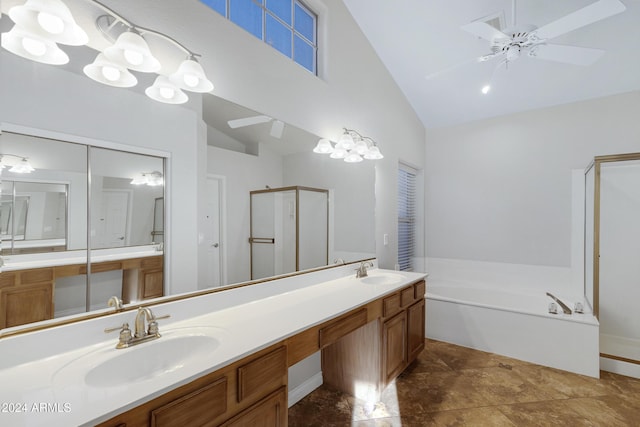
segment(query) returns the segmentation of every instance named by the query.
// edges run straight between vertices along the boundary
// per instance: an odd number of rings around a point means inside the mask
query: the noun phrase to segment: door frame
[[[221,286],[227,285],[227,252],[226,247],[227,237],[226,233],[227,227],[226,213],[227,187],[226,176],[217,174],[207,173],[206,178],[207,182],[206,186],[208,187],[208,181],[218,181],[219,193],[219,199],[218,203],[219,213],[218,211],[219,218],[220,262],[220,280]]]

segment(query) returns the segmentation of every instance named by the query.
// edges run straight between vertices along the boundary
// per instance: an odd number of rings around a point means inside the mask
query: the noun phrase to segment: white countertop
[[[87,250],[75,250],[73,251],[66,251],[42,253],[14,255],[3,256],[4,264],[1,271],[11,271],[27,269],[82,264],[87,262]],[[156,249],[155,245],[146,245],[142,246],[102,249],[95,249],[91,250],[90,258],[92,263],[122,260],[128,259],[163,255],[163,252]]]
[[[0,425],[14,426],[91,425],[104,421],[208,373],[215,371],[274,343],[342,314],[425,277],[425,274],[372,269],[369,276],[390,274],[403,276],[405,280],[390,284],[366,284],[349,272],[349,276],[301,287],[187,319],[163,324],[160,320],[160,331],[164,336],[155,341],[127,349],[116,350],[117,333],[105,337],[104,341],[17,365],[6,367],[0,371]],[[150,345],[187,328],[205,330],[219,340],[220,344],[207,358],[202,358],[181,368],[154,378],[107,388],[90,387],[83,381],[86,370],[92,367],[92,361],[112,352],[125,352],[139,346]],[[170,302],[153,309],[157,316],[171,312],[172,307]],[[135,312],[122,313],[132,326]],[[0,359],[4,341],[15,337],[0,339]],[[205,298],[214,298],[216,293],[192,299]],[[237,292],[246,292],[249,287],[238,288]],[[228,290],[219,294],[232,293],[237,290]],[[174,305],[175,310],[180,310],[180,306]],[[95,334],[103,335],[99,329]]]

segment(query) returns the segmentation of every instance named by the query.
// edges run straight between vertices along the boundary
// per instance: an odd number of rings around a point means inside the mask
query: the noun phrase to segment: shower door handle
[[[275,239],[273,238],[263,238],[255,237],[257,238],[251,237],[249,239],[249,243],[258,243],[269,244],[273,244],[275,243]]]

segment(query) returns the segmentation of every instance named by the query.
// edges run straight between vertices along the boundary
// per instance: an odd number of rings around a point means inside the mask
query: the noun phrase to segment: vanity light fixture
[[[35,171],[35,168],[32,167],[27,158],[22,156],[11,154],[0,154],[0,169],[11,166],[8,172],[19,173],[30,173]],[[20,160],[11,164],[5,163],[5,157],[14,157]]]
[[[157,170],[152,172],[144,172],[137,175],[133,178],[130,184],[137,185],[160,186],[164,184],[163,174]]]
[[[324,138],[319,140],[313,152],[321,154],[329,154],[332,159],[342,159],[348,163],[355,163],[363,161],[363,159],[374,160],[381,159],[384,157],[381,153],[376,143],[372,138],[362,135],[354,130],[343,128],[345,130],[334,147],[330,140]]]
[[[97,0],[84,0],[99,10],[90,12],[98,16],[96,23],[97,28],[112,45],[100,51],[94,61],[83,68],[85,75],[97,82],[116,87],[131,87],[137,84],[138,80],[130,71],[160,73],[155,83],[144,91],[150,98],[164,103],[179,104],[187,101],[188,97],[182,90],[203,93],[212,91],[214,87],[197,60],[199,56],[174,39],[160,32],[135,25]],[[58,43],[69,45],[83,45],[89,43],[89,36],[75,21],[70,10],[62,0],[26,0],[25,4],[12,7],[8,13],[15,26],[9,31],[1,34],[1,47],[19,56],[38,62],[54,65],[61,65],[69,62],[69,56],[58,47]],[[160,42],[169,55],[171,49],[177,48],[182,61],[173,60],[173,64],[179,63],[177,70],[166,69],[151,51],[147,42],[147,38],[153,38],[154,46],[158,47]]]

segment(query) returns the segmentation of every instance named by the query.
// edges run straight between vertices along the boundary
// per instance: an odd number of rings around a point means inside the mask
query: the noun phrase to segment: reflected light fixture
[[[29,162],[28,158],[21,156],[13,154],[0,154],[0,169],[11,166],[9,169],[9,172],[18,173],[30,173],[36,171]],[[5,157],[13,157],[19,159],[18,161],[11,164],[5,162]]]
[[[201,93],[213,91],[214,85],[207,77],[203,68],[196,58],[200,56],[169,36],[157,31],[135,25],[97,0],[85,0],[99,10],[95,15],[97,28],[111,45],[98,53],[94,61],[83,68],[85,75],[97,82],[114,87],[132,87],[138,83],[138,79],[130,71],[160,74],[154,84],[145,91],[148,96],[157,101],[173,104],[187,103],[188,97],[182,90]],[[15,25],[10,31],[1,34],[1,46],[8,51],[27,59],[51,65],[61,65],[69,62],[69,57],[57,44],[82,45],[89,43],[89,36],[76,22],[68,6],[61,0],[26,0],[23,5],[13,6],[7,13]],[[170,62],[178,68],[166,70],[167,66],[162,64],[152,52],[147,41],[153,37],[152,47],[163,49],[166,55],[176,54],[170,50],[178,50],[181,60],[174,59]]]
[[[491,86],[488,84],[487,84],[483,86],[481,90],[482,94],[486,94],[485,95],[489,93],[491,89]]]
[[[158,171],[151,172],[144,172],[136,175],[129,184],[136,185],[160,186],[164,184],[164,178],[162,173]]]
[[[357,163],[363,161],[363,159],[372,160],[382,159],[384,157],[381,153],[376,143],[372,138],[362,135],[354,130],[343,128],[343,133],[334,147],[330,140],[324,138],[319,140],[313,152],[321,154],[329,154],[329,157],[335,159],[342,159],[348,163]]]

